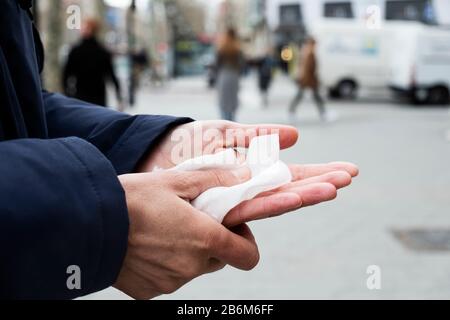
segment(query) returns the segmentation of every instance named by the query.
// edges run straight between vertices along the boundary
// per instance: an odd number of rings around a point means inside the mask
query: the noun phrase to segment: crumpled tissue
[[[234,208],[243,202],[254,198],[261,193],[276,189],[291,182],[292,180],[292,175],[287,165],[279,159],[280,151],[279,134],[255,137],[250,143],[245,163],[240,163],[238,155],[234,149],[228,149],[222,152],[212,155],[207,155],[189,160],[169,170],[172,171],[182,171],[186,172],[193,171],[217,169],[224,170],[235,170],[247,165],[251,172],[251,179],[244,183],[230,187],[217,187],[208,190],[195,199],[191,203],[195,208],[209,215],[220,223],[222,223],[228,213]]]

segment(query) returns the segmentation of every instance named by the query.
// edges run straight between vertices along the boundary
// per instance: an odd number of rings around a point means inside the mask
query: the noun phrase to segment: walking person
[[[262,100],[263,107],[267,108],[269,104],[268,93],[272,82],[273,76],[273,68],[274,64],[273,59],[270,53],[268,53],[258,62],[258,80],[259,88]]]
[[[304,92],[306,89],[310,89],[313,93],[313,97],[321,117],[322,121],[328,122],[333,120],[331,114],[327,112],[324,101],[320,94],[320,86],[317,73],[318,69],[316,56],[315,52],[316,48],[316,42],[313,38],[309,38],[304,45],[301,51],[300,60],[300,67],[298,81],[298,91],[293,101],[291,102],[289,110],[290,115],[290,119],[295,119],[296,112],[299,105],[303,98]]]
[[[239,85],[242,62],[242,54],[237,34],[235,30],[230,28],[224,36],[218,48],[217,58],[218,78],[218,86],[219,104],[221,115],[224,120],[234,121],[236,117],[236,113],[239,103],[238,93],[239,95]]]
[[[97,35],[99,28],[99,23],[93,19],[89,19],[84,22],[82,30],[82,41],[72,49],[69,56],[63,72],[63,84],[66,95],[101,106],[107,106],[106,89],[106,82],[111,81],[115,88],[120,109],[123,109],[120,84],[113,67],[112,58],[111,54],[101,45],[97,39]]]

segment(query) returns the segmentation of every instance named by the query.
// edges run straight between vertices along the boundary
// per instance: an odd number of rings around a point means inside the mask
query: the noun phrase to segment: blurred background
[[[361,167],[361,175],[348,190],[342,191],[337,201],[272,220],[252,224],[261,252],[261,263],[255,271],[245,273],[230,269],[200,278],[166,299],[399,299],[450,299],[450,0],[153,0],[35,0],[34,14],[46,51],[46,64],[42,79],[47,89],[97,101],[98,95],[84,87],[93,88],[95,82],[107,83],[104,102],[114,109],[131,113],[167,114],[192,117],[199,120],[228,118],[247,123],[279,123],[297,126],[302,136],[299,145],[283,153],[284,161],[301,163],[319,163],[340,160],[353,161]],[[112,288],[86,299],[128,299]],[[367,283],[371,276],[380,277],[376,288]],[[111,68],[97,68],[103,60],[111,62]]]

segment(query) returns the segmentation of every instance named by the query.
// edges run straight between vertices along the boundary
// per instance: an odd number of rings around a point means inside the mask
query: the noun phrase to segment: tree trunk
[[[60,49],[63,43],[63,37],[64,19],[63,21],[64,14],[62,10],[62,1],[58,0],[47,0],[50,9],[47,13],[46,25],[44,28],[46,35],[46,57],[44,75],[45,83],[44,83],[46,90],[60,92],[62,88],[61,85],[61,68],[59,56]]]

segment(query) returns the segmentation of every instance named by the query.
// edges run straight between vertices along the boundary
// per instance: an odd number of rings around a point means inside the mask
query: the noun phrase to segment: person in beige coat
[[[304,45],[301,51],[299,76],[297,81],[298,87],[298,91],[294,99],[290,105],[290,119],[294,118],[298,107],[303,97],[304,91],[308,89],[312,90],[314,99],[320,114],[322,120],[329,121],[329,115],[326,110],[324,103],[319,90],[320,85],[317,73],[317,61],[315,52],[316,48],[316,42],[313,38],[309,38]]]

